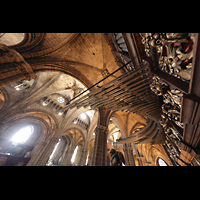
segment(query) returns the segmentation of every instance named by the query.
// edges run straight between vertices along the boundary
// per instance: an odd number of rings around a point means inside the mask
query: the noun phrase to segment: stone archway
[[[0,156],[1,158],[4,154],[7,158],[7,162],[3,164],[6,165],[14,165],[18,164],[23,165],[27,165],[27,163],[31,161],[34,156],[37,152],[38,148],[42,142],[43,139],[45,134],[45,130],[44,130],[42,125],[38,121],[33,118],[31,119],[22,120],[20,119],[15,122],[13,122],[3,131],[1,131],[0,136]]]
[[[26,34],[24,33],[1,33],[0,36],[0,43],[3,44],[7,45],[8,46],[16,46],[23,42],[24,38],[25,40],[25,36]]]

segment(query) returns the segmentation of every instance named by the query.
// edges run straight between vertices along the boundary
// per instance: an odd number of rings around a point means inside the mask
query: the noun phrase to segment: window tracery
[[[89,127],[89,123],[84,122],[80,117],[76,117],[78,118],[75,118],[72,122],[77,125],[87,130]]]
[[[74,124],[78,125],[83,128],[87,130],[88,130],[89,127],[95,112],[94,110],[90,110],[88,111],[87,111],[83,113],[82,113],[72,121]]]
[[[59,103],[63,103],[65,101],[63,97],[62,98],[61,96],[57,98],[57,100]]]
[[[22,91],[26,91],[30,89],[33,84],[35,80],[33,79],[29,80],[31,81],[25,80],[21,80],[10,84],[12,88],[13,87],[15,90],[19,91],[24,90]]]
[[[57,114],[61,116],[64,112],[66,115],[67,111],[68,110],[62,111],[63,107],[67,104],[65,103],[69,101],[68,100],[59,94],[58,93],[54,93],[54,94],[44,97],[40,100],[40,103],[45,107],[47,107],[55,111],[56,111]]]

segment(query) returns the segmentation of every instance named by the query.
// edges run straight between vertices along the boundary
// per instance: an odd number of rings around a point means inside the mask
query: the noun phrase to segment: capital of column
[[[105,132],[108,133],[108,128],[104,126],[100,125],[97,125],[96,129],[95,130],[95,131],[100,130],[101,132]]]

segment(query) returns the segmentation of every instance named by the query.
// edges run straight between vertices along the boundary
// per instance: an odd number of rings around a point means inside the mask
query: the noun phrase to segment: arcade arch
[[[0,43],[3,44],[7,45],[8,46],[13,46],[21,43],[25,38],[25,33],[0,33]]]
[[[31,158],[34,151],[41,141],[44,136],[44,132],[43,127],[38,123],[30,120],[25,122],[23,121],[17,123],[13,123],[10,127],[6,128],[3,132],[0,133],[0,152],[1,154],[10,155],[16,157]]]

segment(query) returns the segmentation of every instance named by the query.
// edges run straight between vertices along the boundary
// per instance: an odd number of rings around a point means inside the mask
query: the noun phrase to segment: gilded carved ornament
[[[183,95],[180,90],[176,89],[170,89],[169,85],[156,76],[155,76],[151,79],[153,79],[152,83],[150,85],[151,90],[158,96],[162,96],[163,103],[161,107],[162,111],[162,113],[168,116],[169,120],[171,120],[175,122],[176,124],[182,128],[183,126],[183,124],[179,122],[180,118],[181,100],[181,98]]]
[[[156,48],[157,52],[159,56],[159,66],[161,70],[167,73],[185,81],[189,81],[191,77],[192,60],[193,56],[193,45],[195,41],[193,33],[141,33],[142,41],[144,45],[146,54],[149,57],[153,56],[152,55],[152,47]]]
[[[176,162],[178,162],[179,154],[180,156],[180,151],[178,147],[182,137],[178,131],[171,125],[170,121],[172,121],[178,126],[182,128],[183,128],[183,123],[180,123],[180,116],[181,102],[181,98],[183,95],[180,90],[176,89],[170,89],[169,85],[158,77],[154,75],[152,83],[150,86],[151,90],[158,96],[161,96],[162,98],[163,103],[161,107],[162,112],[161,117],[160,123],[162,126],[164,130],[167,139],[165,141],[168,150],[171,158]]]

